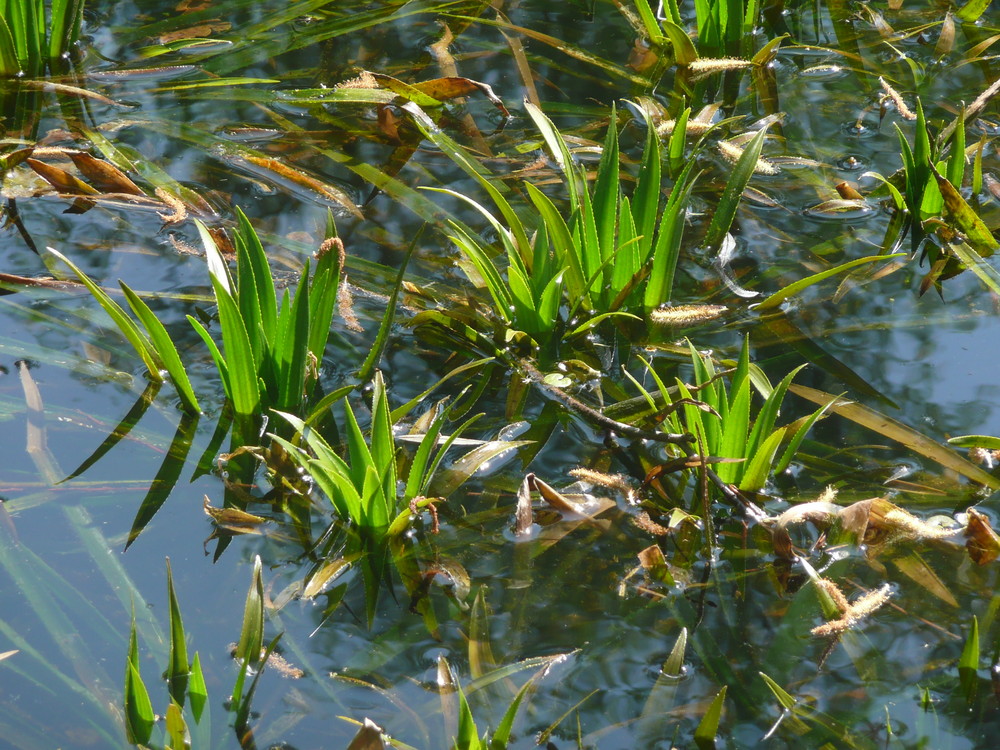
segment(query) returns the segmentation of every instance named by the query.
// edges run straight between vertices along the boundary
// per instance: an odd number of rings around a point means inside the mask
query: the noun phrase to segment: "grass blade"
[[[720,198],[705,238],[705,246],[711,249],[720,247],[723,239],[729,231],[736,214],[742,195],[754,172],[759,159],[767,129],[762,128],[747,145],[732,171]]]

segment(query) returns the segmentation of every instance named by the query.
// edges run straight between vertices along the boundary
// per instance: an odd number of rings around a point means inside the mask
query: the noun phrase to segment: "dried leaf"
[[[967,509],[968,522],[965,533],[967,539],[966,546],[970,557],[977,565],[984,565],[996,559],[1000,553],[1000,538],[991,526],[988,517],[972,508]]]
[[[58,193],[68,195],[85,195],[89,196],[96,195],[99,191],[63,169],[32,158],[28,158],[24,161],[32,170],[52,186]]]
[[[299,169],[290,166],[276,159],[245,152],[236,155],[234,161],[244,161],[257,168],[263,170],[299,187],[304,188],[344,208],[353,216],[358,219],[364,219],[361,210],[343,190],[320,180]]]
[[[509,112],[502,101],[494,92],[490,85],[462,77],[450,76],[421,82],[413,84],[413,88],[438,100],[442,101],[471,94],[477,91],[483,94],[506,118],[510,117]]]
[[[525,481],[530,488],[539,492],[543,500],[553,507],[560,511],[572,513],[585,516],[589,515],[583,507],[570,500],[543,481],[537,478],[532,472],[525,477]]]
[[[82,175],[94,186],[100,190],[109,193],[120,193],[132,195],[144,195],[143,191],[123,172],[111,163],[94,157],[89,153],[77,151],[68,151],[66,152]]]
[[[373,722],[370,719],[366,718],[362,727],[354,737],[346,750],[383,750],[388,747],[383,739],[381,729]]]

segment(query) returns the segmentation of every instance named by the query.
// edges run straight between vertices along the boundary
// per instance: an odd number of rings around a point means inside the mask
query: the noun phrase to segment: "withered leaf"
[[[494,92],[490,85],[463,77],[449,76],[416,83],[412,87],[438,100],[446,100],[467,95],[479,91],[502,113],[505,118],[509,118],[510,114],[502,101]]]
[[[967,511],[968,521],[965,533],[967,539],[966,548],[971,559],[978,565],[984,565],[996,559],[1000,553],[1000,538],[991,526],[988,517],[972,508]]]
[[[63,169],[32,158],[26,158],[26,162],[28,166],[53,187],[58,193],[72,195],[96,195],[99,191]]]
[[[234,508],[217,508],[211,505],[209,498],[205,494],[203,502],[204,511],[215,523],[228,529],[246,527],[251,527],[266,523],[268,519]]]
[[[539,479],[532,473],[525,476],[525,481],[530,488],[539,492],[545,502],[560,511],[583,515],[589,515],[582,506],[570,500],[543,481]]]
[[[518,490],[515,514],[514,532],[515,536],[524,536],[530,531],[533,521],[533,516],[531,504],[531,485],[529,477],[534,476],[529,474],[523,480]]]
[[[343,207],[355,218],[364,219],[363,215],[358,207],[345,192],[302,171],[273,158],[260,156],[250,153],[241,153],[238,158],[296,185],[307,189]]]
[[[73,151],[66,152],[82,175],[87,178],[92,185],[102,191],[110,193],[120,193],[132,195],[144,195],[143,191],[123,172],[111,163],[94,157],[86,152]]]
[[[204,23],[178,30],[173,31],[163,34],[158,37],[158,41],[162,44],[166,45],[179,40],[197,38],[207,38],[216,32],[228,31],[232,27],[231,23],[217,19],[212,19]]]

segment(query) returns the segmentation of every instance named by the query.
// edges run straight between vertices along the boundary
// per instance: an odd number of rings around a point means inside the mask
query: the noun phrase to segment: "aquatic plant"
[[[52,66],[66,56],[79,39],[85,0],[55,0],[49,4],[42,0],[5,0],[0,6],[0,78],[11,78],[21,76],[33,78],[42,74],[48,66]]]
[[[656,130],[647,118],[646,140],[632,197],[625,197],[621,186],[617,122],[614,109],[592,189],[588,184],[585,169],[575,161],[562,134],[539,109],[527,102],[526,107],[563,176],[569,207],[565,213],[535,185],[524,181],[524,188],[539,218],[537,226],[526,225],[504,196],[452,141],[426,125],[423,132],[480,183],[497,207],[502,220],[473,199],[446,189],[438,190],[466,201],[485,217],[500,238],[507,263],[503,272],[489,244],[462,222],[449,221],[449,236],[466,256],[470,280],[487,287],[496,317],[544,346],[584,333],[611,316],[647,314],[670,300],[684,229],[688,198],[698,176],[696,156],[703,139],[694,148],[676,178],[666,201],[661,201],[661,148]],[[732,223],[741,194],[757,160],[764,137],[763,130],[754,136],[731,174],[705,241],[709,244],[720,243]]]
[[[211,743],[211,724],[208,692],[198,651],[188,660],[185,630],[168,558],[167,565],[167,579],[169,626],[169,642],[167,664],[164,672],[169,700],[164,716],[163,740],[158,743],[152,739],[156,718],[148,690],[142,676],[135,616],[133,612],[125,670],[123,693],[125,733],[128,743],[142,747],[177,748],[207,746]],[[251,702],[262,674],[274,658],[273,653],[281,634],[267,644],[263,643],[264,621],[264,605],[260,558],[256,557],[253,565],[251,585],[246,598],[240,637],[233,650],[233,656],[239,667],[230,696],[229,709],[234,715],[233,728],[238,739],[247,736]],[[246,677],[251,677],[250,685],[246,686]]]

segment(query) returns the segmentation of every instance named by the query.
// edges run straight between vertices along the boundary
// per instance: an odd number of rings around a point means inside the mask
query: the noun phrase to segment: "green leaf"
[[[167,583],[168,593],[170,637],[169,656],[166,674],[170,696],[179,706],[183,706],[190,668],[186,650],[186,638],[179,605],[174,587],[170,562],[167,557]]]
[[[396,483],[396,451],[385,385],[381,373],[377,371],[374,379],[372,396],[371,452],[374,467],[381,480],[381,493],[387,506],[385,517],[380,526],[387,525],[390,517],[395,514],[397,490]]]
[[[743,193],[755,170],[766,135],[766,128],[762,128],[747,145],[732,171],[720,198],[705,238],[705,247],[717,249],[730,229]]]
[[[395,317],[398,296],[404,280],[405,272],[415,249],[422,237],[426,224],[422,224],[410,243],[398,271],[393,287],[386,304],[386,309],[376,336],[369,353],[358,372],[358,380],[366,382],[377,365],[387,344],[392,323]],[[486,259],[487,264],[491,266],[492,262]]]
[[[679,66],[688,66],[700,57],[686,31],[679,25],[671,20],[665,20],[662,25],[665,34],[672,44],[674,57]]]
[[[785,428],[779,428],[768,436],[749,458],[741,480],[739,484],[740,489],[746,491],[757,491],[764,487],[771,472],[774,457],[785,433]]]
[[[208,700],[208,692],[200,662],[199,652],[195,652],[194,658],[191,667],[191,675],[188,685],[188,695],[192,714],[196,722],[200,722],[203,712]]]
[[[749,428],[750,398],[750,378],[744,378],[739,385],[735,385],[732,399],[728,413],[723,421],[721,442],[718,457],[727,458],[745,458]],[[715,468],[719,478],[728,483],[736,481],[743,472],[743,465],[736,463],[723,463]]]
[[[157,357],[168,373],[178,392],[185,410],[192,414],[198,414],[201,410],[185,368],[174,343],[162,322],[155,315],[146,303],[122,281],[118,282],[131,308],[145,328]]]
[[[947,441],[950,444],[957,447],[964,447],[969,448],[978,447],[990,450],[1000,450],[1000,437],[980,435],[966,435],[952,438]]]
[[[15,52],[15,44],[11,30],[4,18],[0,15],[0,77],[7,78],[13,78],[20,72],[21,68]]]
[[[715,748],[715,740],[718,733],[718,727],[727,690],[725,684],[715,697],[695,731],[694,738],[696,745],[700,748]]]
[[[956,16],[965,23],[976,23],[989,6],[991,0],[970,0],[957,11]]]
[[[140,674],[134,608],[133,608],[124,682],[124,707],[126,736],[128,742],[138,745],[146,745],[151,735],[155,717],[147,691]]]
[[[586,184],[577,171],[565,141],[561,134],[548,117],[536,105],[526,101],[524,105],[526,110],[538,128],[555,161],[564,175],[569,196],[570,205],[574,207],[581,206],[581,193],[586,193]]]
[[[478,730],[464,693],[459,683],[455,680],[455,687],[459,697],[459,714],[456,740],[454,746],[455,750],[480,750],[482,744],[478,735]]]
[[[262,335],[262,341],[273,342],[277,323],[277,301],[275,285],[266,254],[256,231],[240,207],[236,207],[238,227],[235,233],[239,282],[238,289],[239,305],[248,329],[253,329]],[[261,349],[254,347],[255,356],[259,356]],[[257,338],[255,333],[252,340]]]
[[[796,707],[797,701],[772,679],[763,672],[757,672],[761,677],[778,701],[783,710],[787,711],[791,711]]]
[[[970,670],[975,673],[979,668],[980,652],[978,618],[973,614],[970,629],[960,657],[958,663],[959,669]]]
[[[225,360],[229,378],[234,411],[236,415],[245,419],[255,418],[260,415],[261,396],[258,383],[257,370],[248,335],[237,307],[232,297],[215,275],[211,279],[217,302],[222,333]]]
[[[784,301],[798,294],[807,288],[828,278],[835,276],[858,266],[874,262],[891,260],[905,255],[905,253],[898,253],[890,255],[877,255],[860,258],[849,261],[804,278],[790,284],[783,289],[769,296],[751,308],[757,311],[765,311],[779,307]]]
[[[964,177],[966,154],[965,111],[964,106],[956,119],[957,123],[951,141],[951,150],[947,164],[947,179],[957,191],[961,189]]]
[[[258,554],[253,561],[251,584],[246,598],[240,638],[236,649],[235,658],[245,667],[255,669],[260,665],[263,639],[263,600],[262,565]],[[241,675],[246,670],[241,669]]]
[[[141,332],[135,323],[120,306],[109,297],[107,293],[96,284],[93,280],[62,254],[50,247],[48,251],[68,266],[91,293],[97,301],[112,319],[121,332],[137,352],[145,364],[149,375],[153,380],[162,381],[163,377],[160,371],[160,365],[153,346],[149,339]]]
[[[601,158],[598,167],[591,203],[593,209],[599,249],[602,262],[616,252],[616,229],[618,224],[619,208],[621,202],[620,191],[618,136],[616,127],[617,113],[613,104],[608,129],[603,146]]]

